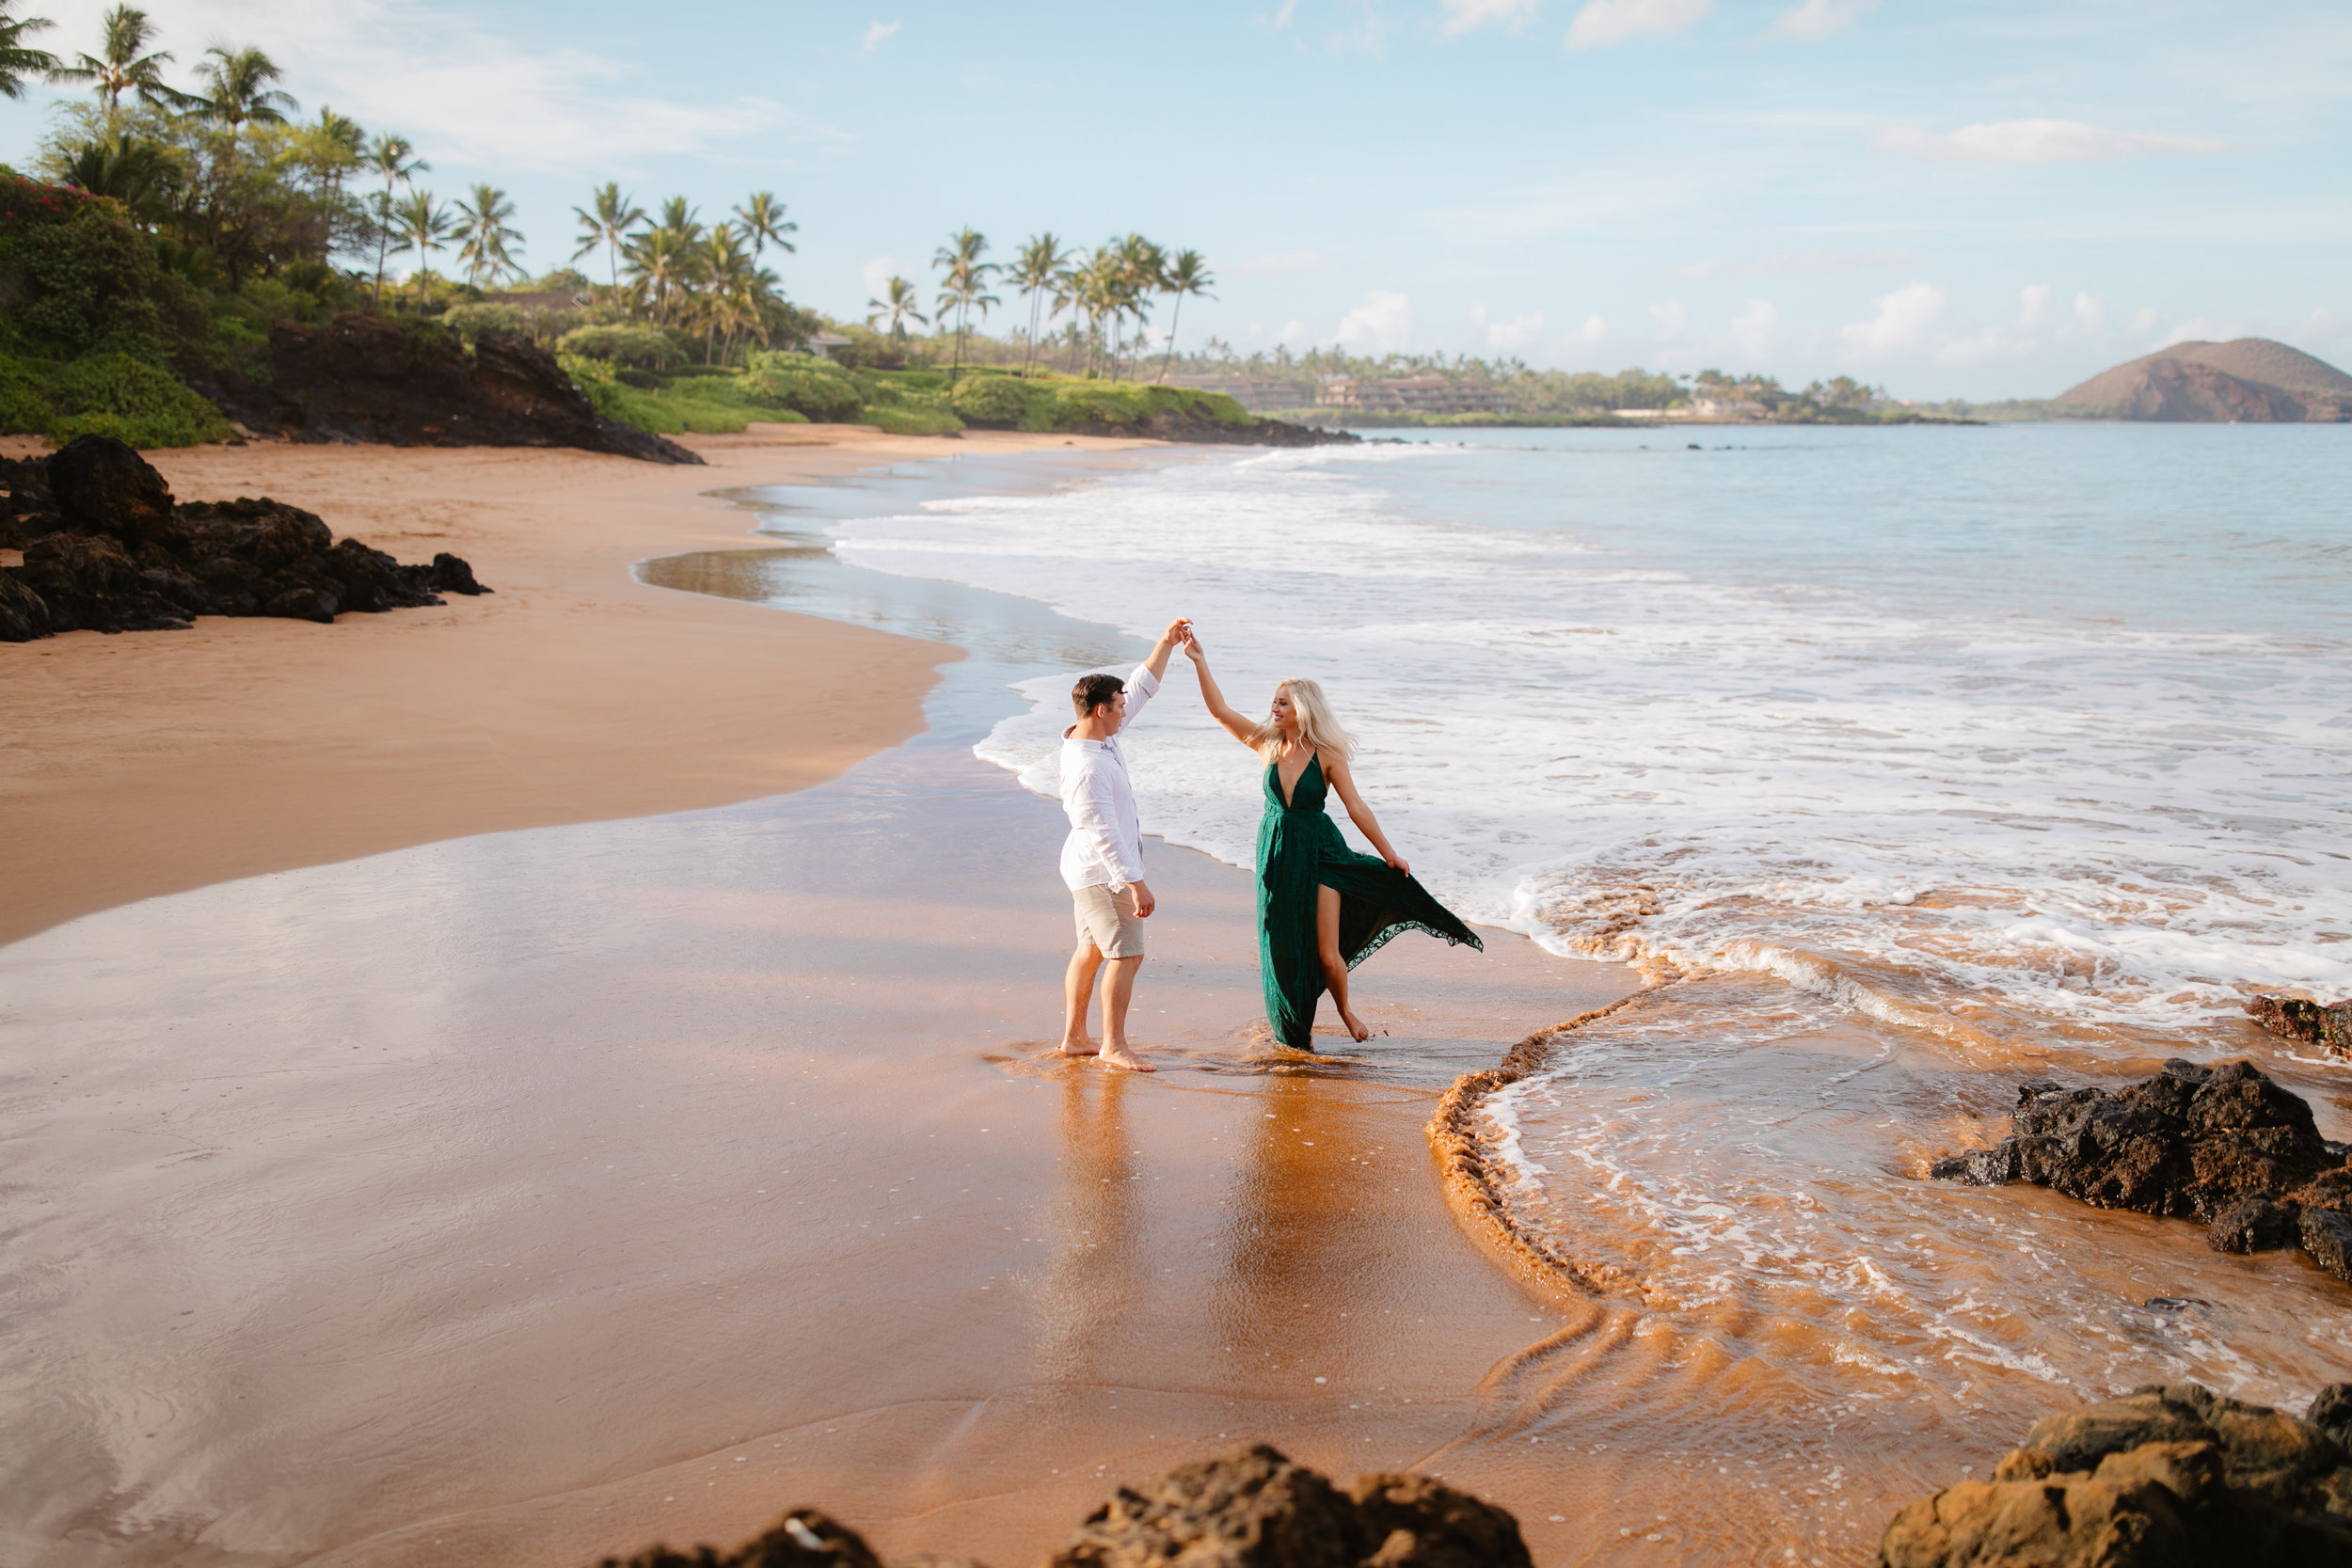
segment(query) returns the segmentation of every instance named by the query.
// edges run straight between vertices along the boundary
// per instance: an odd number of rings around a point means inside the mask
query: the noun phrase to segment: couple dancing
[[[1348,1006],[1347,972],[1400,931],[1408,927],[1483,949],[1481,940],[1414,880],[1357,791],[1349,763],[1354,742],[1337,724],[1317,682],[1295,677],[1278,684],[1266,720],[1254,722],[1226,704],[1189,621],[1175,620],[1126,681],[1100,673],[1080,677],[1072,691],[1076,721],[1065,730],[1060,758],[1060,793],[1071,826],[1059,864],[1075,904],[1076,945],[1066,974],[1066,1022],[1060,1052],[1138,1071],[1153,1071],[1126,1039],[1125,1020],[1143,954],[1142,924],[1157,904],[1144,879],[1138,820],[1120,736],[1157,691],[1172,651],[1180,645],[1195,665],[1203,704],[1227,732],[1263,758],[1264,808],[1257,843],[1257,911],[1262,977],[1268,1024],[1281,1046],[1307,1052],[1319,996],[1328,989],[1351,1038],[1361,1042],[1370,1032]],[[1333,790],[1378,856],[1350,850],[1325,809]],[[1104,966],[1102,1045],[1089,1039],[1085,1022],[1096,978]]]

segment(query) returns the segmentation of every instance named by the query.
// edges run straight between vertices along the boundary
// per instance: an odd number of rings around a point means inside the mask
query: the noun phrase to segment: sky
[[[996,260],[1041,230],[1081,246],[1133,230],[1208,259],[1214,297],[1184,302],[1180,341],[1516,356],[1539,368],[1760,371],[1792,384],[1847,372],[1907,399],[2048,397],[2107,366],[2185,339],[2265,335],[2352,366],[2352,5],[2328,0],[2246,5],[2102,0],[1190,0],[1185,6],[1044,3],[814,5],[733,0],[655,9],[606,0],[152,0],[148,8],[183,74],[208,44],[259,45],[280,63],[306,119],[323,106],[409,137],[433,166],[420,183],[449,198],[487,181],[514,196],[533,270],[569,263],[591,189],[615,180],[645,208],[682,194],[715,220],[755,190],[772,190],[800,226],[795,255],[768,258],[796,301],[852,320],[895,272],[933,290],[932,253],[965,224],[986,233]],[[28,41],[62,54],[94,47],[102,0],[21,0],[57,27]],[[27,166],[61,90],[0,103],[0,161]],[[1005,289],[992,330],[1027,318]]]

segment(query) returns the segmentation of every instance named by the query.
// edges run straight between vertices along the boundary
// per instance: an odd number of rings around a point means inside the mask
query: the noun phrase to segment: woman
[[[1196,665],[1200,691],[1209,711],[1229,733],[1263,757],[1265,807],[1257,847],[1261,968],[1268,1022],[1285,1047],[1308,1051],[1318,997],[1327,988],[1352,1039],[1362,1042],[1370,1032],[1348,1006],[1347,972],[1401,930],[1410,927],[1483,950],[1481,940],[1414,880],[1357,791],[1349,765],[1354,742],[1337,724],[1316,681],[1294,677],[1278,686],[1266,721],[1255,724],[1225,703],[1197,637],[1187,637],[1184,649]],[[1375,858],[1350,850],[1325,809],[1328,790],[1336,790],[1355,824],[1380,854]]]

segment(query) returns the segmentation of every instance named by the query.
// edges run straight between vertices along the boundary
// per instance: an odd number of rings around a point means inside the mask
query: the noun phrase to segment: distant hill
[[[2249,338],[2223,343],[2194,341],[2180,343],[2101,372],[2052,400],[2061,409],[2132,420],[2284,422],[2352,420],[2352,376],[2319,359],[2276,341]]]

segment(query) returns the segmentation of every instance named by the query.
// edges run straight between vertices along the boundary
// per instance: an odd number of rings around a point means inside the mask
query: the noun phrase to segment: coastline
[[[691,809],[810,786],[919,729],[921,697],[953,652],[839,624],[652,588],[628,570],[644,557],[744,543],[739,515],[706,490],[843,475],[894,459],[1041,449],[1126,450],[1149,443],[980,433],[957,440],[885,436],[852,427],[756,426],[741,436],[689,437],[709,467],[670,468],[572,451],[256,445],[148,453],[183,500],[265,494],[318,512],[336,531],[412,560],[444,549],[468,558],[495,594],[434,609],[342,616],[331,628],[294,621],[202,619],[183,633],[72,634],[0,650],[0,827],[14,847],[0,944],[100,909],[219,881],[469,834]]]
[[[21,1262],[52,1283],[7,1325],[11,1392],[0,1540],[30,1561],[580,1563],[652,1542],[737,1539],[794,1503],[820,1503],[890,1552],[955,1550],[1007,1563],[1033,1557],[1106,1490],[1247,1436],[1332,1471],[1429,1468],[1518,1510],[1544,1561],[1581,1556],[1593,1516],[1630,1506],[1622,1462],[1567,1465],[1518,1429],[1509,1381],[1590,1307],[1533,1299],[1455,1226],[1420,1130],[1444,1086],[1538,1022],[1601,1005],[1627,986],[1618,966],[1553,958],[1499,931],[1492,955],[1398,942],[1362,974],[1360,1007],[1381,1034],[1355,1063],[1279,1058],[1260,1045],[1247,874],[1160,843],[1149,851],[1163,898],[1136,1031],[1164,1070],[1138,1080],[1051,1056],[1068,905],[1050,869],[1059,814],[957,744],[882,749],[817,786],[716,809],[472,835],[148,897],[0,947],[0,1132],[18,1152]],[[767,607],[669,594],[687,613],[792,626]],[[850,642],[913,647],[926,678],[940,648],[865,631]],[[741,555],[730,513],[697,513]]]

